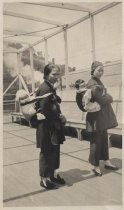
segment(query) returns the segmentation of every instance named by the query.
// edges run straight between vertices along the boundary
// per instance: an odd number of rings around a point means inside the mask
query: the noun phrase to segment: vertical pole
[[[115,114],[117,119],[118,112],[119,107],[118,109],[119,105],[119,104],[118,100],[114,103],[116,103],[116,107]],[[122,100],[121,97],[122,84],[122,80],[121,83],[119,87],[119,95],[118,99],[121,100]]]
[[[34,92],[35,88],[34,75],[34,71],[33,58],[33,50],[34,49],[30,48],[30,65],[31,69],[32,81],[32,92]]]
[[[19,76],[21,73],[21,66],[22,68],[21,63],[21,53],[17,53],[18,67],[18,72],[19,86],[19,90],[22,89],[22,84],[20,80]],[[20,106],[20,105],[17,101],[16,104],[16,111],[19,112],[21,111]]]
[[[18,74],[21,74],[21,53],[17,53],[18,67]],[[22,84],[19,78],[19,90],[22,89]]]
[[[66,84],[66,91],[69,87],[68,80],[68,72],[69,74],[68,69],[68,48],[67,35],[67,30],[68,29],[64,28],[64,37],[65,51],[65,70]]]
[[[45,39],[45,65],[49,64],[48,63],[48,52],[47,39]]]
[[[92,58],[94,62],[96,58],[95,49],[95,37],[94,24],[94,18],[90,13],[90,21],[91,31],[91,35],[92,49]]]

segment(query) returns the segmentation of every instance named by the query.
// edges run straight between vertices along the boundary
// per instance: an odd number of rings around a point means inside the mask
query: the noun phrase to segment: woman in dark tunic
[[[64,179],[60,177],[60,175],[55,173],[55,170],[59,168],[60,162],[60,144],[63,144],[63,141],[65,141],[64,131],[63,129],[64,125],[62,121],[62,116],[59,104],[61,101],[60,97],[56,95],[56,92],[54,88],[54,84],[57,82],[58,76],[58,70],[56,66],[52,64],[49,64],[45,66],[44,71],[44,81],[39,88],[36,95],[41,96],[48,93],[52,93],[51,94],[37,103],[37,109],[41,108],[40,109],[40,113],[39,113],[38,114],[38,122],[36,134],[37,140],[37,147],[41,149],[40,153],[39,162],[39,173],[41,177],[41,180],[40,185],[45,188],[47,189],[51,189],[56,188],[56,183],[61,184],[65,184],[65,183]],[[41,115],[41,121],[40,118],[40,114],[41,112],[43,115]],[[44,120],[42,117],[44,114],[45,118]]]
[[[113,128],[117,126],[118,124],[115,115],[111,106],[112,101],[113,101],[112,97],[108,94],[107,95],[106,89],[100,79],[103,74],[103,65],[100,61],[96,61],[92,63],[91,70],[91,78],[88,82],[86,87],[92,90],[98,85],[101,86],[101,91],[94,95],[93,101],[95,101],[99,103],[101,108],[100,111],[91,113],[92,112],[87,113],[86,120],[86,129],[89,135],[90,139],[90,150],[89,161],[93,166],[93,171],[97,176],[101,176],[102,174],[99,167],[99,163],[100,159],[105,161],[105,168],[115,170],[117,170],[117,167],[112,164],[109,160],[108,142],[108,138],[107,129]]]

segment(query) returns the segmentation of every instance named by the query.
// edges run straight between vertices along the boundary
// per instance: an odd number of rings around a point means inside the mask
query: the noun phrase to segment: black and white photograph
[[[123,53],[122,39],[123,1],[103,1],[97,0],[83,1],[52,1],[17,0],[15,1],[1,1],[1,33],[2,37],[1,42],[1,87],[1,129],[1,156],[2,160],[1,169],[1,181],[2,207],[6,208],[23,207],[35,208],[62,209],[101,209],[121,210],[123,207],[123,156],[122,151],[123,147],[122,140],[123,115],[122,108],[123,101],[122,86],[123,88],[122,79],[123,74],[122,65],[122,51]]]

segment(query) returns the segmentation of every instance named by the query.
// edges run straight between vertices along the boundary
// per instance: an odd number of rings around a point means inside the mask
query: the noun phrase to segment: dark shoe
[[[92,169],[92,170],[96,176],[102,176],[102,173],[99,172],[94,169]]]
[[[41,187],[44,187],[46,189],[57,189],[57,186],[52,182],[48,180],[46,182],[46,187],[43,182],[42,180],[40,183]]]
[[[57,176],[57,178],[53,177],[50,178],[52,182],[56,182],[55,183],[64,185],[66,183],[64,179],[60,177],[59,173]]]
[[[104,165],[106,166],[103,166],[107,169],[114,170],[118,170],[119,168],[115,166]]]

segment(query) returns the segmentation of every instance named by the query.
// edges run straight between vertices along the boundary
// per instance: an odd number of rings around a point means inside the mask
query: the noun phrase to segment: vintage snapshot
[[[122,208],[123,203],[122,170],[122,8],[123,2],[119,1],[41,1],[2,1],[3,37],[3,57],[2,61],[3,69],[3,138],[3,198],[2,203],[3,207],[37,207],[41,208],[48,207],[51,209],[58,208],[73,207],[81,209],[102,209],[111,208],[112,210]]]

